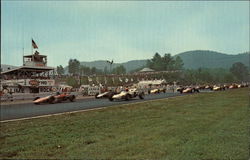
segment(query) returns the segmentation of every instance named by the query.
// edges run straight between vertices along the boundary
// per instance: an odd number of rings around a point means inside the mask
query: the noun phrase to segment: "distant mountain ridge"
[[[237,62],[241,62],[245,65],[249,67],[250,59],[250,52],[241,53],[236,55],[231,55],[214,51],[204,50],[196,50],[192,51],[189,51],[180,53],[176,55],[173,57],[180,56],[184,63],[184,68],[187,69],[209,68],[222,68],[229,69],[232,65],[233,64]],[[147,60],[132,60],[127,62],[121,63],[114,63],[112,67],[113,68],[118,67],[116,66],[122,65],[125,67],[127,72],[146,66]],[[109,70],[109,66],[106,61],[95,61],[91,62],[81,62],[81,65],[84,65],[90,67],[95,67],[103,70],[106,65],[108,70]]]
[[[213,51],[200,50],[197,50],[193,51],[189,51],[185,52],[175,55],[176,56],[180,56],[184,63],[184,68],[189,69],[197,69],[201,67],[206,68],[222,68],[229,69],[232,65],[232,64],[237,62],[241,62],[245,65],[249,67],[250,56],[250,52],[247,52],[235,55],[231,55],[217,52]]]
[[[196,50],[192,51],[189,51],[180,53],[176,55],[173,57],[180,56],[184,63],[184,68],[187,69],[197,69],[201,67],[204,68],[222,68],[229,69],[232,65],[233,63],[240,62],[249,67],[250,59],[250,52],[247,52],[235,55],[231,55],[218,52],[214,51],[202,50]],[[123,65],[126,69],[127,72],[140,68],[146,65],[147,61],[148,60],[132,60],[127,62],[121,63],[115,63],[112,65],[112,69],[120,65]],[[104,60],[97,60],[99,61],[86,62],[82,61],[81,64],[82,65],[89,67],[95,67],[98,69],[104,70],[106,66],[108,71],[110,68],[109,64]],[[2,63],[1,67],[2,67],[5,71],[7,67],[11,65],[3,65]],[[65,68],[66,74],[68,71],[68,66],[66,66]],[[11,66],[11,68],[15,67],[16,66]],[[153,53],[152,56],[153,58]]]

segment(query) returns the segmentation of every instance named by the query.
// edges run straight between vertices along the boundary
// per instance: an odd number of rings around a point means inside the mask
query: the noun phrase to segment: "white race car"
[[[114,93],[110,91],[106,91],[108,92],[100,93],[101,94],[97,93],[95,96],[96,99],[105,98],[109,98],[110,94]]]
[[[128,100],[132,98],[134,98],[138,96],[140,99],[144,99],[144,92],[140,92],[135,88],[131,89],[130,89],[126,91],[122,91],[118,94],[110,94],[109,99],[111,101],[113,101],[115,99],[121,99]]]
[[[199,93],[199,89],[191,87],[181,87],[183,88],[178,88],[177,91],[178,91],[182,94],[183,93],[192,93],[196,92]]]
[[[149,89],[148,94],[156,94],[161,92],[165,93],[166,91],[166,89],[164,88],[158,88],[154,89],[150,90]]]

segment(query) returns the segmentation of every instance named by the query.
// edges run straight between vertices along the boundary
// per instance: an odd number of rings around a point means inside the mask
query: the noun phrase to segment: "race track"
[[[37,105],[30,103],[27,104],[1,105],[1,116],[0,121],[9,120],[24,118],[39,116],[53,114],[68,112],[84,110],[110,106],[115,105],[132,103],[157,99],[160,99],[170,97],[179,96],[182,94],[176,93],[162,93],[160,94],[154,94],[146,95],[144,100],[140,100],[139,98],[135,98],[128,101],[121,100],[112,102],[107,99],[93,99],[95,98],[78,100],[77,98],[75,102],[67,102],[52,104],[43,104]]]

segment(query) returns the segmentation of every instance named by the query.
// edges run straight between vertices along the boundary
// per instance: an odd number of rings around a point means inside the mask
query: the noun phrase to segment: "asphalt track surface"
[[[128,101],[122,100],[116,100],[112,101],[112,102],[107,99],[93,99],[95,98],[87,99],[78,99],[77,98],[75,102],[65,102],[53,104],[44,104],[36,105],[32,103],[23,104],[1,105],[1,115],[0,119],[1,121],[10,120],[33,117],[45,115],[56,114],[60,113],[77,111],[105,107],[116,105],[133,103],[137,102],[141,102],[150,100],[161,99],[171,97],[179,96],[182,94],[178,93],[161,93],[159,94],[155,94],[145,95],[144,99],[142,100],[137,97]]]

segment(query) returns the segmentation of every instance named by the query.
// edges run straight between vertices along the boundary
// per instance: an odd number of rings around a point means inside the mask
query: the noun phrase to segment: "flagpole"
[[[22,33],[23,39],[23,49],[22,47],[23,51],[23,56],[22,54],[23,58],[22,56],[23,60],[23,67],[24,65],[24,37]]]
[[[23,43],[22,41],[23,49],[22,47],[23,51],[23,58],[22,56],[23,60],[23,67],[24,65],[24,29],[22,25],[22,39]]]

